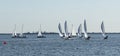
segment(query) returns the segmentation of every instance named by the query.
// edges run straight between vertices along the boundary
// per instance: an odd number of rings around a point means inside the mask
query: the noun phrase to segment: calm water
[[[67,40],[61,39],[58,35],[52,34],[48,34],[47,33],[46,38],[36,38],[36,35],[27,35],[27,38],[11,38],[11,35],[0,35],[0,56],[119,56],[120,54],[120,34],[109,34],[108,33],[109,37],[107,40],[103,40],[102,36],[100,35],[102,34],[89,34],[92,38],[89,40],[85,40],[82,38],[78,38],[76,37],[75,39]],[[3,44],[3,41],[6,41],[7,43],[8,44]]]

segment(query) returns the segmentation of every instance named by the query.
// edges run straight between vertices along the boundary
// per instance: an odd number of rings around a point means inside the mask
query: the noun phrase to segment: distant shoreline
[[[42,32],[42,34],[57,34],[59,33],[53,32]],[[9,35],[13,33],[11,33],[0,33],[0,35]],[[32,33],[29,32],[25,33],[22,34],[38,34],[38,32]],[[18,34],[20,34],[19,32]]]
[[[54,32],[42,32],[42,34],[58,34],[60,33]],[[108,32],[105,34],[120,34],[120,32]],[[101,34],[101,32],[88,32],[88,34]],[[11,35],[13,33],[0,33],[0,35]],[[22,34],[38,34],[38,32],[32,33],[29,32],[25,33]],[[19,34],[19,33],[18,32],[18,34]]]

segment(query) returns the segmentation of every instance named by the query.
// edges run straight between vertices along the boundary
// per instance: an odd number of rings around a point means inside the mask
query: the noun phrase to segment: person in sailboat
[[[92,37],[88,36],[87,40],[88,40]]]
[[[104,38],[104,39],[108,39],[108,36],[106,35],[104,34],[106,33],[102,34]]]
[[[65,37],[65,34],[63,32],[61,37]]]
[[[65,34],[63,38],[66,40],[72,39],[72,36],[69,32],[66,36]]]
[[[108,36],[107,36],[105,37],[104,38],[104,39],[108,39]]]

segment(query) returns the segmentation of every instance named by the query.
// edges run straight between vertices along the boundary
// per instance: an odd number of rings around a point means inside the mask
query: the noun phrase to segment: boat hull
[[[37,38],[47,38],[44,36],[37,36]]]

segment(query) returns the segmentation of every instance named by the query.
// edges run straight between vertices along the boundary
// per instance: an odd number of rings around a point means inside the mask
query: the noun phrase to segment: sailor
[[[86,37],[86,40],[90,40],[91,37],[89,35],[87,39]]]
[[[109,37],[107,36],[105,37],[103,38],[106,39]]]

